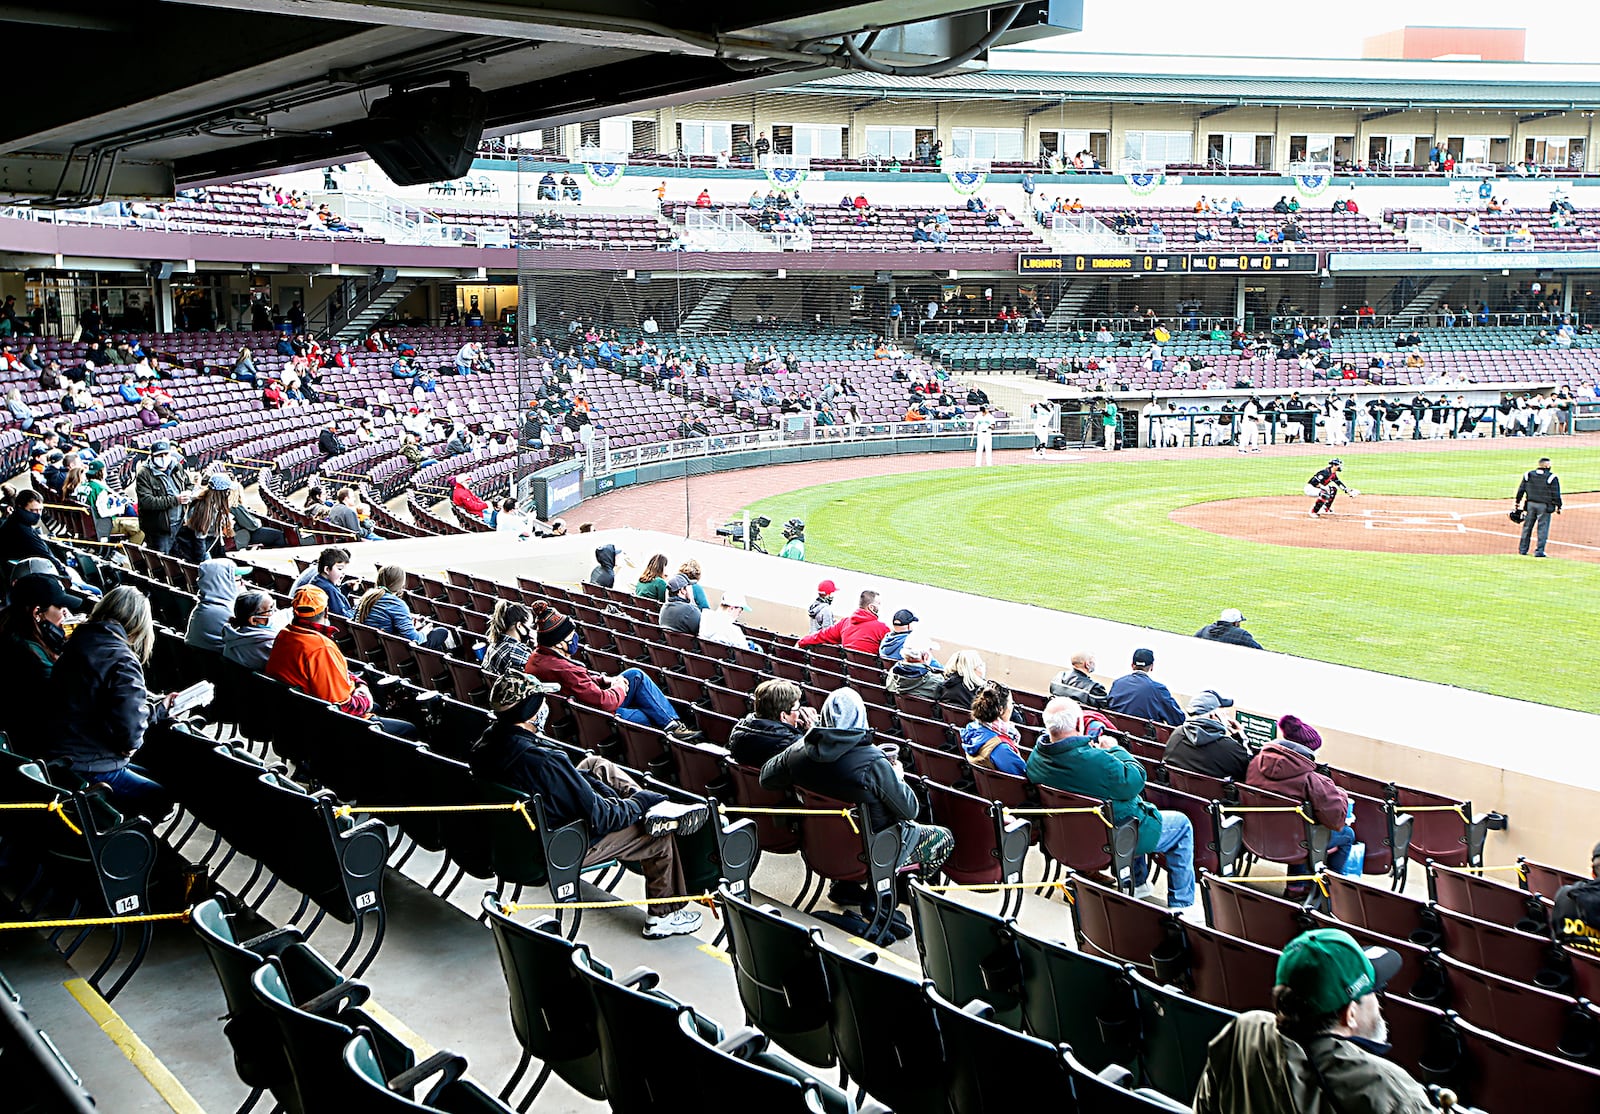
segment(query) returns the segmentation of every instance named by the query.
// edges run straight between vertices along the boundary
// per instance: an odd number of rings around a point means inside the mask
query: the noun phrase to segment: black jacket
[[[759,778],[764,789],[779,790],[800,787],[845,801],[864,805],[873,830],[883,830],[898,822],[915,820],[918,810],[917,799],[892,766],[884,752],[873,744],[871,730],[816,727],[765,764]]]
[[[1206,716],[1188,718],[1173,731],[1166,746],[1164,760],[1168,766],[1215,777],[1243,781],[1253,754],[1248,746],[1228,732],[1225,723]]]
[[[802,738],[800,731],[786,723],[760,718],[751,713],[739,720],[730,731],[729,744],[732,759],[737,763],[759,769],[784,750]]]
[[[979,689],[966,683],[960,675],[949,671],[939,692],[938,701],[943,704],[969,709]]]
[[[345,450],[341,440],[333,430],[325,429],[318,436],[318,446],[323,455],[329,457],[342,454]]]
[[[1557,508],[1562,507],[1562,502],[1559,479],[1553,471],[1534,469],[1524,475],[1519,485],[1515,498],[1518,503],[1536,504]]]
[[[1212,623],[1196,632],[1195,637],[1203,639],[1252,648],[1261,649],[1259,642],[1240,625],[1218,621]]]
[[[604,545],[595,550],[597,565],[589,574],[589,582],[598,586],[610,588],[615,587],[615,565],[617,554],[617,547],[613,545]]]
[[[163,705],[150,706],[141,665],[132,652],[121,625],[105,620],[84,623],[73,633],[52,672],[43,706],[51,708],[56,727],[40,744],[43,758],[65,760],[75,772],[85,775],[115,771],[126,765],[143,742],[147,725],[166,716]]]
[[[21,517],[22,512],[13,512],[0,526],[0,562],[14,562],[42,556],[54,565],[62,577],[68,577],[68,571],[52,551],[37,524],[25,524]]]
[[[1085,707],[1096,709],[1103,709],[1107,706],[1109,694],[1107,687],[1079,670],[1074,669],[1060,673],[1050,684],[1050,695],[1055,696],[1069,697]]]
[[[578,770],[564,750],[544,743],[520,725],[497,720],[471,748],[469,762],[474,775],[541,798],[548,817],[557,826],[581,819],[587,822],[591,843],[640,821],[645,813],[641,802],[619,795],[617,791],[590,773]]]

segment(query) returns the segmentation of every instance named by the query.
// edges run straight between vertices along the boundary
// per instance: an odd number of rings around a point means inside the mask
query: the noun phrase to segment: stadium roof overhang
[[[1326,107],[1374,111],[1419,109],[1535,112],[1553,115],[1593,110],[1600,105],[1600,82],[1498,79],[1446,80],[1415,76],[1318,77],[1264,74],[1219,76],[1149,72],[1058,72],[994,68],[927,81],[872,73],[850,73],[823,77],[804,85],[804,93],[903,100],[1001,100],[1013,103],[1166,103],[1201,106]],[[1296,67],[1263,60],[1262,65],[1281,71]]]
[[[559,6],[530,0],[166,0],[118,7],[93,0],[52,0],[47,6],[0,5],[9,55],[57,76],[48,90],[0,117],[0,199],[75,207],[108,199],[170,196],[175,187],[353,160],[365,153],[367,107],[397,85],[418,85],[458,72],[488,95],[486,134],[503,134],[778,85],[855,62],[844,53],[839,36],[872,33],[858,42],[875,63],[902,66],[947,61],[999,31],[1011,9],[991,0],[718,0],[697,4],[644,0],[568,0]],[[983,64],[988,48],[1074,28],[1076,4],[1033,0],[966,65]]]

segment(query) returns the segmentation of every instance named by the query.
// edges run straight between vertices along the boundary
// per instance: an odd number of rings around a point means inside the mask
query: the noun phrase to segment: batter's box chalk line
[[[1431,533],[1465,533],[1469,531],[1465,523],[1423,518],[1370,518],[1363,521],[1365,529],[1393,532]]]
[[[1397,522],[1420,523],[1452,522],[1461,520],[1464,516],[1456,512],[1441,510],[1436,511],[1424,510],[1401,510],[1378,508],[1365,508],[1360,512],[1367,517],[1387,519]]]

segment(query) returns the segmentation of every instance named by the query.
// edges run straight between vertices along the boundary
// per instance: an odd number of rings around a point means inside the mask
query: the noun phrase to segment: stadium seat
[[[1071,1076],[1065,1061],[1065,1050],[1001,1024],[990,1004],[980,999],[959,1007],[939,993],[934,985],[924,984],[924,990],[945,1043],[949,1064],[949,1100],[951,1114],[985,1114],[992,1111],[1029,1109],[1041,1095],[1050,1095],[1053,1109],[1071,1111],[1077,1106]]]
[[[950,830],[955,839],[955,848],[941,868],[942,874],[957,884],[974,885],[989,882],[1016,884],[1021,881],[1024,859],[1029,846],[1030,826],[1026,819],[1008,817],[997,803],[926,779],[920,786],[928,800],[931,821]],[[1022,889],[1002,890],[1001,915],[1014,905],[1020,910]]]
[[[483,898],[482,908],[493,936],[509,995],[512,1029],[523,1054],[499,1096],[509,1102],[534,1058],[540,1061],[543,1067],[523,1098],[523,1110],[539,1094],[552,1072],[580,1094],[595,1100],[605,1099],[594,1005],[571,957],[578,946],[563,937],[559,920],[547,916],[530,923],[520,923],[502,911],[500,898],[491,892]]]
[[[1129,972],[1139,1001],[1142,1025],[1138,1075],[1140,1083],[1172,1098],[1186,1101],[1193,1096],[1203,1070],[1207,1048],[1212,1038],[1234,1018],[1235,1014],[1151,981],[1135,970]]]
[[[330,1089],[326,1099],[327,1109],[356,1109],[383,1114],[410,1114],[433,1111],[451,1114],[510,1114],[510,1107],[485,1092],[472,1082],[459,1076],[466,1068],[465,1059],[458,1056],[434,1057],[416,1069],[419,1073],[426,1067],[432,1070],[423,1080],[437,1074],[443,1076],[422,1101],[413,1101],[404,1094],[410,1079],[399,1081],[387,1079],[368,1035],[357,1032],[344,1048],[345,1072]]]
[[[1187,971],[1183,979],[1186,990],[1196,999],[1236,1012],[1253,1009],[1272,1010],[1272,994],[1279,952],[1228,934],[1186,922],[1183,926]]]
[[[1106,875],[1121,889],[1131,891],[1134,885],[1133,862],[1138,845],[1141,820],[1136,818],[1113,823],[1110,806],[1101,800],[1063,791],[1042,784],[1037,786],[1039,809],[1044,810],[1093,810],[1089,811],[1044,811],[1038,816],[1039,846],[1052,868],[1046,879],[1055,880],[1064,868],[1078,875]]]
[[[931,1005],[918,982],[877,966],[878,953],[865,951],[848,956],[824,942],[818,945],[830,992],[830,1029],[844,1071],[869,1094],[899,1114],[949,1114],[947,1091],[950,1057]]]
[[[1594,1064],[1600,1051],[1600,1017],[1591,1006],[1582,1005],[1571,998],[1480,970],[1446,955],[1443,959],[1449,990],[1449,1007],[1467,1021],[1531,1048],[1577,1062]]]
[[[1454,1022],[1463,1046],[1462,1070],[1455,1082],[1462,1101],[1487,1111],[1515,1111],[1530,1100],[1553,1110],[1600,1110],[1600,1070],[1575,1064],[1534,1050],[1488,1032],[1461,1018]]]
[[[1428,948],[1437,944],[1440,937],[1437,917],[1428,904],[1412,897],[1380,889],[1363,881],[1329,872],[1323,875],[1332,915],[1345,924],[1359,926],[1392,938],[1409,941]]]
[[[1229,882],[1203,871],[1198,878],[1207,924],[1218,931],[1268,948],[1281,949],[1291,940],[1313,926],[1310,915],[1303,906],[1262,892],[1260,887],[1245,883]]]
[[[1429,897],[1439,905],[1476,918],[1538,935],[1548,934],[1550,927],[1547,907],[1539,897],[1525,890],[1499,882],[1485,876],[1430,862],[1427,866]]]
[[[1173,977],[1182,971],[1182,946],[1181,923],[1175,914],[1084,878],[1070,875],[1066,882],[1078,946],[1086,952],[1155,971],[1162,978]]]
[[[1015,939],[1021,966],[1021,1022],[1023,1030],[1049,1043],[1070,1045],[1078,1059],[1096,1072],[1112,1064],[1134,1064],[1138,1049],[1138,1001],[1122,965],[1019,930]]]
[[[728,926],[728,948],[747,1022],[757,1028],[786,1052],[804,1062],[820,1067],[832,1067],[837,1059],[830,1031],[829,990],[814,931],[786,918],[772,906],[757,906],[722,887],[718,901]]]
[[[1442,949],[1446,955],[1477,968],[1515,980],[1553,990],[1563,988],[1570,982],[1570,969],[1561,951],[1548,936],[1542,937],[1498,925],[1438,906],[1433,906],[1441,926]]]
[[[1326,853],[1328,830],[1312,821],[1309,807],[1282,795],[1240,784],[1237,788],[1237,803],[1242,821],[1242,841],[1247,853],[1243,872],[1248,873],[1254,862],[1263,860],[1296,868],[1308,861],[1315,870],[1322,863]]]
[[[1195,834],[1194,869],[1225,877],[1235,874],[1243,851],[1241,817],[1227,814],[1219,802],[1147,779],[1142,796],[1159,810],[1178,812],[1189,817]]]
[[[909,888],[916,939],[924,973],[949,1001],[965,1004],[980,998],[1000,1023],[1016,1028],[1020,1023],[1020,995],[1021,971],[1013,925],[1003,919],[933,891],[913,879]]]

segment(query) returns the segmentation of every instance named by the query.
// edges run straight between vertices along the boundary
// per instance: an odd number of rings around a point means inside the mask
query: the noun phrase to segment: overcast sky
[[[1346,0],[1336,5],[1308,4],[1285,0],[1148,0],[1084,0],[1084,31],[1035,44],[1035,48],[1086,52],[1360,58],[1363,38],[1407,26],[1525,27],[1527,61],[1596,63],[1596,44],[1600,39],[1600,8],[1568,1],[1551,4],[1508,3],[1501,0]]]

